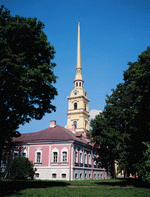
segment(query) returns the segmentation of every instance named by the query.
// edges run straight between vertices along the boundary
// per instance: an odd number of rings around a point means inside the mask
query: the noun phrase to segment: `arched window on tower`
[[[76,82],[76,88],[78,86],[78,82]]]
[[[81,87],[81,82],[79,82],[79,86]]]
[[[85,105],[85,111],[86,109],[86,103]]]
[[[74,103],[74,109],[77,109],[77,103]]]
[[[74,121],[73,123],[75,126],[76,129],[77,127],[77,121]]]

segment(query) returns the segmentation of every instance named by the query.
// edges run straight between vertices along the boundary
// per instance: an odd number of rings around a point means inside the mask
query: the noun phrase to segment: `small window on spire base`
[[[74,109],[77,109],[77,103],[74,103]]]

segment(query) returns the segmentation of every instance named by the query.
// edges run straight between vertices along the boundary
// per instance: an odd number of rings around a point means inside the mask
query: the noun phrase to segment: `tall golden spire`
[[[81,56],[80,43],[80,22],[78,22],[78,36],[77,49],[77,65],[76,69],[80,69],[81,71]]]
[[[72,130],[72,125],[74,125],[76,129],[76,133],[86,133],[87,130],[89,130],[89,101],[87,97],[87,94],[84,89],[84,83],[83,78],[81,72],[81,59],[80,40],[80,22],[78,22],[78,27],[77,46],[77,58],[76,73],[74,81],[74,88],[71,92],[69,97],[67,97],[68,101],[68,111],[67,116],[68,114],[67,123],[67,128],[70,130]]]
[[[78,22],[78,35],[77,50],[77,62],[76,71],[76,75],[74,81],[80,80],[78,81],[83,81],[83,78],[81,72],[82,68],[81,67],[81,56],[80,41],[80,22]]]

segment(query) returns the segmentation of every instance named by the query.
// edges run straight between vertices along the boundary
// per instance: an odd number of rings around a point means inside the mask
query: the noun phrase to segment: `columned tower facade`
[[[87,97],[87,93],[85,92],[83,88],[84,86],[84,81],[81,72],[82,68],[81,67],[81,60],[80,41],[80,22],[78,22],[78,33],[77,52],[77,58],[76,73],[74,81],[74,89],[71,91],[70,96],[71,97],[67,97],[68,101],[68,111],[67,116],[68,114],[67,125],[67,129],[72,130],[73,125],[75,125],[76,131],[76,133],[83,133],[87,131],[85,130],[89,130],[89,101]]]

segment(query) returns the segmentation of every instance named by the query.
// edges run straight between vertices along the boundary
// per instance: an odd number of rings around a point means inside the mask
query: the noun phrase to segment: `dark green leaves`
[[[150,47],[148,47],[146,51],[145,51],[138,57],[138,61],[133,63],[130,62],[128,63],[129,67],[124,73],[124,83],[118,84],[116,89],[112,90],[112,94],[109,96],[107,96],[106,105],[102,114],[98,115],[95,119],[91,121],[92,135],[96,141],[99,140],[100,145],[105,148],[100,151],[108,150],[104,152],[108,155],[102,155],[101,160],[105,163],[115,160],[119,162],[119,168],[131,172],[140,171],[138,166],[142,166],[141,161],[142,163],[143,153],[146,149],[143,143],[150,141]]]
[[[12,161],[7,167],[6,170],[7,170],[9,174],[10,172],[9,178],[14,179],[12,180],[17,179],[19,179],[24,180],[30,177],[32,180],[35,173],[35,170],[33,169],[33,165],[29,160],[28,158],[22,157],[18,156],[20,157],[15,157]]]
[[[41,119],[45,113],[50,113],[56,110],[55,106],[52,105],[51,102],[58,93],[53,85],[56,82],[57,76],[54,75],[53,70],[56,64],[52,62],[54,58],[55,51],[53,46],[48,42],[47,37],[43,31],[44,25],[41,21],[39,21],[35,18],[31,18],[21,17],[17,15],[14,17],[12,17],[7,9],[3,10],[3,6],[0,9],[0,65],[1,105],[1,109],[2,113],[0,113],[1,127],[1,139],[0,143],[2,147],[6,145],[6,142],[10,136],[13,137],[19,125],[29,121],[33,118],[37,119]]]

